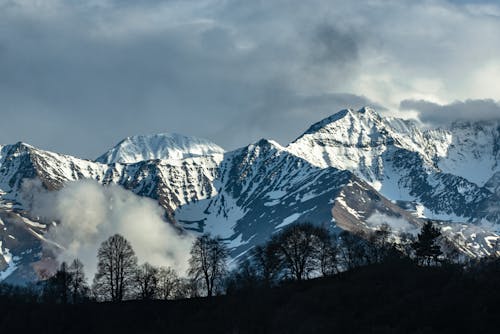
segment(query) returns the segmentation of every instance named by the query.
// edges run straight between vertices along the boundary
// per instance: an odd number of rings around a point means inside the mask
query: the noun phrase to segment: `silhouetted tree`
[[[57,303],[67,304],[69,301],[71,285],[71,276],[66,262],[62,262],[60,266],[54,275],[43,282],[42,300],[46,302]]]
[[[420,233],[418,234],[417,239],[413,244],[413,248],[415,249],[415,254],[420,263],[430,265],[433,260],[436,264],[438,262],[438,258],[442,253],[439,244],[439,239],[441,236],[441,232],[439,228],[435,227],[431,221],[427,221],[423,226]]]
[[[89,289],[85,275],[83,263],[78,259],[74,259],[67,269],[70,274],[70,285],[71,303],[77,303],[83,301],[87,297]]]
[[[463,259],[463,254],[459,251],[460,244],[463,244],[463,240],[461,239],[460,235],[456,234],[448,237],[443,235],[437,242],[442,252],[445,262],[451,264],[455,264],[460,263]]]
[[[350,270],[360,266],[366,264],[367,255],[366,242],[362,239],[354,234],[347,231],[344,231],[339,234],[339,245],[338,250],[341,263],[342,267],[346,270]]]
[[[338,260],[337,262],[338,249],[337,245],[332,238],[328,236],[329,237],[324,239],[317,245],[318,249],[317,253],[319,266],[320,271],[323,276],[330,276],[336,274],[338,271]]]
[[[137,289],[139,299],[148,300],[154,299],[157,292],[158,284],[158,275],[159,269],[146,262],[139,266],[135,274],[136,287]]]
[[[228,295],[243,292],[250,292],[258,288],[262,287],[264,281],[257,275],[257,271],[250,260],[247,259],[240,263],[238,267],[230,273],[226,281],[226,292]]]
[[[271,241],[266,244],[257,246],[251,251],[250,255],[251,267],[254,272],[258,280],[262,282],[264,286],[269,287],[275,285],[279,281],[283,268],[283,263],[281,258],[279,255],[279,245],[275,242]]]
[[[379,263],[384,261],[390,254],[393,247],[390,241],[392,230],[388,224],[384,223],[378,227],[378,229],[369,234],[368,238],[369,244],[367,247],[367,261],[370,263]]]
[[[180,285],[180,279],[175,270],[170,267],[163,267],[159,269],[157,276],[158,280],[157,289],[157,295],[159,299],[167,300],[168,299],[174,298]]]
[[[395,244],[394,245],[394,246],[398,252],[399,251],[403,256],[405,256],[412,259],[414,251],[413,245],[416,240],[415,236],[412,234],[407,232],[403,232],[399,234],[399,242]]]
[[[202,282],[207,296],[209,297],[213,296],[218,283],[221,284],[227,271],[226,262],[229,254],[226,245],[218,238],[213,238],[208,234],[204,234],[195,240],[191,249],[191,257],[189,261],[189,269],[188,273],[194,280]]]
[[[102,243],[98,251],[98,270],[94,278],[93,290],[98,299],[109,300],[115,302],[119,302],[131,296],[134,286],[134,280],[137,267],[137,258],[133,249],[129,242],[122,235],[115,234]]]
[[[330,237],[327,230],[323,228],[315,226],[310,223],[301,223],[288,226],[280,233],[273,237],[271,243],[277,245],[277,252],[282,259],[281,261],[284,267],[289,273],[293,279],[300,281],[309,278],[310,273],[320,268],[321,254],[322,245],[327,245],[330,241]]]
[[[175,299],[196,298],[201,296],[200,290],[201,290],[200,286],[201,284],[199,279],[191,278],[180,278],[178,287],[175,291],[174,296]]]

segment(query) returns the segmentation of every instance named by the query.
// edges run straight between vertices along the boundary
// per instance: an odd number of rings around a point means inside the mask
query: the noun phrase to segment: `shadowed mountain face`
[[[302,221],[310,221],[330,228],[334,232],[342,229],[360,233],[375,229],[382,223],[390,224],[395,232],[416,233],[424,218],[440,220],[444,231],[452,238],[458,237],[460,250],[472,256],[482,256],[490,253],[497,239],[500,187],[500,139],[499,122],[455,123],[448,129],[423,130],[410,121],[382,117],[369,107],[357,111],[344,110],[311,126],[306,132],[286,147],[265,139],[232,152],[225,152],[218,146],[205,140],[177,135],[136,136],[127,138],[95,161],[90,161],[40,150],[23,143],[0,146],[0,278],[13,281],[32,280],[53,256],[42,247],[48,241],[44,237],[53,224],[33,215],[30,208],[31,186],[35,183],[49,191],[61,189],[68,182],[90,178],[104,185],[118,184],[138,195],[155,199],[165,210],[165,220],[191,233],[211,232],[225,238],[235,258],[244,255],[252,246],[264,242],[276,231],[287,225]]]

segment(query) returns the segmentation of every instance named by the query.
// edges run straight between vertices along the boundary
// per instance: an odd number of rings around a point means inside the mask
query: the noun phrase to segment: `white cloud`
[[[393,232],[402,233],[408,233],[416,235],[419,231],[419,227],[415,226],[402,217],[398,217],[390,216],[384,214],[376,211],[366,220],[367,224],[373,227],[379,227],[383,224],[388,224]]]
[[[33,197],[32,202],[32,213],[41,217],[47,221],[57,221],[59,224],[48,231],[45,237],[63,247],[63,252],[59,249],[53,249],[58,255],[58,260],[69,262],[78,257],[84,264],[87,272],[91,279],[95,272],[97,265],[97,251],[103,241],[115,233],[119,233],[129,240],[137,255],[140,262],[148,262],[154,265],[174,267],[179,273],[184,273],[187,268],[189,255],[193,237],[183,232],[183,235],[163,219],[165,212],[154,200],[138,196],[116,185],[102,186],[93,181],[85,180],[68,183],[61,191],[49,192],[38,189],[33,184],[25,185]],[[51,247],[49,243],[45,246]]]

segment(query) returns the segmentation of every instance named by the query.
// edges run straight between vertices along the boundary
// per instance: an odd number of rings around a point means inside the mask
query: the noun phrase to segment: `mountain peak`
[[[358,110],[348,109],[344,109],[312,125],[298,138],[293,142],[295,142],[306,135],[309,135],[324,131],[329,131],[333,128],[337,128],[356,127],[360,125],[371,127],[373,124],[382,122],[382,117],[373,109],[369,107],[364,107]]]
[[[34,148],[33,146],[20,141],[16,143],[11,145],[0,146],[0,149],[5,150],[4,154],[8,155],[17,154],[25,152],[28,152]]]
[[[141,161],[158,159],[167,160],[178,160],[191,157],[202,156],[210,156],[216,154],[223,154],[225,150],[213,143],[205,139],[190,137],[174,133],[162,133],[151,135],[139,135],[127,137],[103,155],[96,159],[97,162],[109,164],[114,163],[133,163]]]
[[[335,168],[353,171],[370,182],[377,182],[380,173],[378,156],[396,142],[401,142],[400,138],[391,127],[390,121],[382,117],[373,108],[365,107],[358,110],[345,109],[313,125],[301,136],[287,146],[288,151],[302,158],[319,167],[326,167],[330,166]]]
[[[31,145],[21,141],[19,141],[11,146],[14,146],[12,147],[21,148],[33,148],[35,147]]]
[[[277,142],[271,139],[261,138],[261,139],[250,145],[261,147],[265,147],[282,149],[284,148]]]

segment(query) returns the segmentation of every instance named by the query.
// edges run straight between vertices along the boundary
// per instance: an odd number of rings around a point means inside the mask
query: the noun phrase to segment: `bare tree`
[[[199,279],[189,278],[180,278],[178,287],[175,291],[173,296],[175,300],[176,299],[194,298],[199,297],[201,296],[200,291],[200,281]]]
[[[194,280],[203,282],[207,297],[213,296],[216,289],[217,284],[221,283],[227,271],[226,261],[228,257],[228,250],[224,243],[217,237],[212,237],[208,234],[204,234],[196,239],[191,249],[191,257],[189,261],[189,265],[190,267],[188,273]]]
[[[338,271],[337,265],[338,265],[337,257],[338,253],[338,248],[336,243],[329,237],[320,241],[316,248],[318,248],[317,252],[319,268],[323,276],[330,276],[336,274]]]
[[[382,223],[378,228],[378,229],[370,233],[367,238],[369,242],[367,249],[367,255],[366,253],[368,263],[380,263],[384,261],[389,255],[392,247],[390,240],[392,232],[391,227],[386,223]]]
[[[319,245],[326,245],[330,239],[328,232],[325,228],[317,227],[310,223],[302,223],[288,226],[279,234],[274,237],[271,242],[278,245],[278,253],[282,258],[284,267],[294,279],[300,281],[309,278],[310,273],[318,269],[320,260],[320,249]]]
[[[342,231],[339,236],[339,247],[338,247],[341,264],[345,270],[350,270],[365,264],[367,256],[366,251],[365,242],[359,237],[347,231]]]
[[[240,292],[245,292],[250,291],[256,288],[259,288],[264,281],[258,276],[257,271],[254,265],[250,259],[246,259],[239,263],[238,267],[229,274],[225,282],[225,291],[227,295],[236,294]]]
[[[251,252],[251,265],[255,269],[257,277],[263,282],[265,286],[269,287],[274,285],[280,278],[280,274],[282,273],[283,265],[281,257],[279,255],[279,245],[276,243],[271,241],[264,245],[260,245],[255,247]]]
[[[157,277],[158,277],[157,293],[157,297],[165,300],[173,298],[179,289],[180,281],[179,277],[175,271],[175,270],[170,267],[163,267],[159,269]]]
[[[70,283],[70,289],[71,299],[72,303],[77,303],[83,300],[87,296],[89,289],[85,275],[83,263],[78,259],[74,259],[68,268],[69,273],[71,278]]]
[[[406,232],[403,232],[399,234],[399,242],[394,244],[395,249],[398,251],[403,255],[409,258],[412,258],[414,254],[413,243],[414,243],[416,239],[414,235],[410,233]]]
[[[109,300],[115,302],[119,302],[131,296],[134,286],[134,278],[137,268],[137,258],[131,245],[122,235],[115,234],[102,243],[98,251],[98,270],[94,278],[93,288],[98,299]]]
[[[138,298],[145,300],[149,300],[154,299],[157,291],[158,285],[158,276],[159,269],[146,262],[139,267],[136,272],[135,276],[136,286],[138,293]]]

